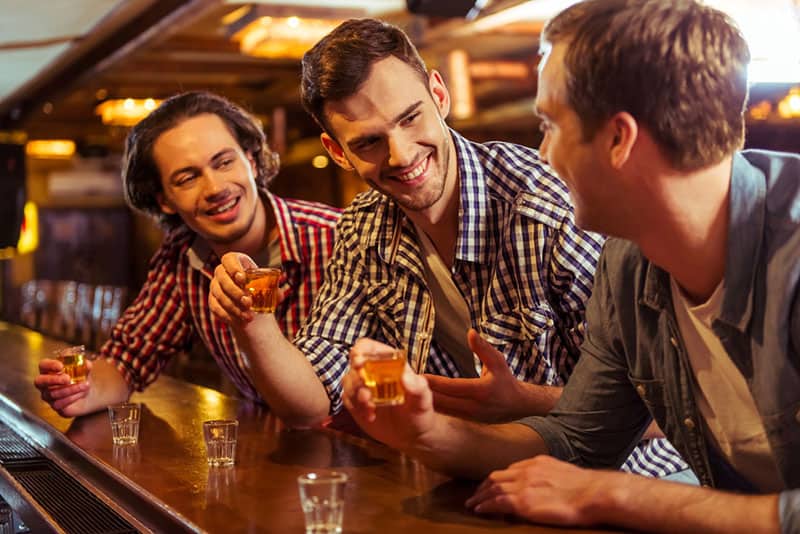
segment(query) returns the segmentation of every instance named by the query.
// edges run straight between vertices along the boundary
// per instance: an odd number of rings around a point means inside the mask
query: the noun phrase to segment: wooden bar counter
[[[3,421],[58,461],[75,479],[134,518],[137,530],[227,533],[282,532],[303,533],[304,521],[297,492],[296,477],[302,473],[317,470],[339,470],[349,475],[344,515],[344,533],[434,533],[499,531],[508,532],[548,532],[552,530],[519,522],[475,516],[462,505],[476,484],[452,479],[428,469],[416,461],[371,440],[330,429],[289,430],[265,408],[161,375],[144,393],[135,393],[131,399],[144,405],[138,445],[114,448],[107,413],[101,412],[73,419],[62,418],[43,402],[33,384],[39,360],[65,344],[19,326],[0,322],[1,373],[0,405]],[[201,426],[204,420],[238,418],[239,426],[236,466],[228,468],[207,467]]]

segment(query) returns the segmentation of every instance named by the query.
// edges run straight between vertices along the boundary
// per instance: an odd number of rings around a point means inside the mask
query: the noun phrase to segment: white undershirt
[[[439,345],[456,361],[462,376],[466,374],[461,368],[467,369],[467,376],[471,376],[472,370],[467,368],[470,362],[475,370],[476,375],[480,376],[480,360],[472,353],[467,344],[466,338],[467,330],[471,327],[470,312],[468,306],[463,296],[454,283],[451,272],[442,259],[430,239],[420,227],[415,225],[421,247],[427,285],[432,295],[435,313],[435,320],[434,337]]]
[[[761,419],[746,381],[711,328],[712,321],[719,315],[723,294],[721,282],[707,302],[694,307],[689,303],[676,282],[671,277],[671,288],[676,318],[695,378],[694,393],[700,413],[705,421],[718,450],[727,459],[734,469],[762,491],[777,491],[784,488],[774,460]]]

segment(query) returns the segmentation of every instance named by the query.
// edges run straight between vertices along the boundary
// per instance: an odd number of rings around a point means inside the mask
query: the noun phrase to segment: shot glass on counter
[[[141,413],[141,405],[138,403],[120,403],[107,406],[112,432],[113,445],[134,445],[138,443],[139,430]]]
[[[339,472],[311,472],[298,477],[297,481],[301,506],[305,517],[305,534],[338,534],[342,532],[344,505],[344,493],[348,478],[346,474]]]
[[[233,466],[235,462],[235,458],[238,429],[238,421],[234,420],[211,420],[203,422],[203,432],[207,454],[207,461],[209,466],[218,467],[224,467]]]

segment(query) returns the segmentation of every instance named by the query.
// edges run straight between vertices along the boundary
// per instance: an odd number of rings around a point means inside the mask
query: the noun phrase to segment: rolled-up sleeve
[[[782,534],[797,534],[800,530],[800,490],[783,491],[779,497],[779,515]]]
[[[557,458],[587,467],[602,468],[617,468],[621,466],[640,439],[651,419],[650,413],[628,378],[628,366],[619,340],[617,320],[606,271],[606,254],[601,258],[595,278],[594,291],[587,305],[587,336],[581,348],[581,356],[555,408],[545,417],[531,417],[517,421],[532,428],[542,436],[551,454]]]

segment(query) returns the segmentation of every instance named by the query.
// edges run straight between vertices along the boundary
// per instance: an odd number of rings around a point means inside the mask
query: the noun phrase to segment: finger
[[[351,359],[355,355],[360,355],[362,356],[377,352],[394,350],[394,348],[388,345],[370,338],[359,338],[353,345],[350,350]]]
[[[236,295],[231,295],[225,292],[221,287],[219,279],[215,276],[211,283],[211,289],[209,295],[209,305],[212,306],[212,299],[215,303],[217,314],[222,318],[226,316],[229,322],[235,319],[241,320],[246,322],[252,319],[252,313],[250,309],[251,303],[251,299],[242,292],[238,287],[235,289]],[[219,265],[216,269],[220,269]]]
[[[250,303],[248,293],[243,289],[246,279],[246,277],[243,271],[234,271],[233,273],[225,269],[224,265],[218,265],[214,270],[215,294],[220,302],[224,306],[228,302],[234,303],[238,307],[250,307]],[[242,302],[244,297],[248,298],[248,302]]]
[[[51,387],[48,391],[49,397],[54,401],[60,400],[78,394],[84,394],[90,387],[86,381],[75,384],[71,384],[63,386],[59,386]]]
[[[376,416],[374,403],[371,402],[371,394],[368,388],[359,385],[360,379],[357,374],[352,372],[345,376],[345,383],[343,389],[343,403],[345,407],[359,424],[364,426],[375,421]]]
[[[34,385],[40,389],[48,389],[53,387],[57,387],[69,385],[71,380],[69,376],[61,371],[55,374],[51,373],[38,375],[34,380]]]
[[[86,397],[87,391],[83,391],[54,401],[51,405],[57,412],[64,416],[70,416],[75,414],[76,410],[68,410],[76,402]]]
[[[426,378],[430,386],[434,393],[438,393],[452,397],[471,398],[475,397],[478,390],[481,385],[480,379],[468,378],[451,378],[443,376],[425,374]]]
[[[46,358],[39,361],[39,372],[43,374],[52,373],[60,373],[63,369],[63,364],[59,361],[55,359],[50,359]]]
[[[419,412],[423,412],[433,410],[433,397],[432,392],[425,377],[414,373],[408,364],[406,364],[401,379],[406,400],[414,411]]]
[[[467,337],[468,344],[473,353],[475,353],[488,371],[495,373],[501,371],[510,372],[506,360],[505,356],[496,349],[487,341],[480,336],[477,331],[472,328],[468,330]]]
[[[214,316],[218,319],[222,321],[227,324],[231,324],[231,317],[224,308],[220,305],[218,300],[213,293],[209,293],[208,302],[209,308]]]

